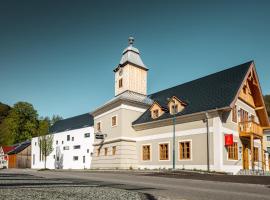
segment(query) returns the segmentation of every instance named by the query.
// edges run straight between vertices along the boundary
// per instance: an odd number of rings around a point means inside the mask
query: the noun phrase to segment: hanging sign
[[[225,137],[225,146],[229,146],[233,145],[233,134],[226,134]]]

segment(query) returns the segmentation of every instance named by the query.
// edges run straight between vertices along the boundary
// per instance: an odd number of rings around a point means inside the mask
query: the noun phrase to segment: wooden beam
[[[254,170],[254,165],[255,167],[254,162],[254,138],[253,134],[251,134],[250,139],[251,154],[251,160],[252,170]]]
[[[261,107],[256,107],[255,110],[258,111],[256,110],[260,110],[264,109],[264,106],[259,106]]]
[[[264,155],[264,151],[263,138],[260,139],[261,143],[261,154],[262,166],[263,172],[265,169],[265,164]]]

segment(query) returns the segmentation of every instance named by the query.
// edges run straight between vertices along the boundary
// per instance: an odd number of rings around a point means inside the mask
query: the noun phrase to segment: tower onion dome
[[[134,42],[134,38],[133,37],[129,37],[128,40],[128,46],[123,52],[119,65],[114,71],[118,71],[119,67],[121,67],[128,63],[134,64],[136,66],[143,69],[148,70],[148,69],[144,64],[140,56],[140,53],[138,49],[133,46]]]

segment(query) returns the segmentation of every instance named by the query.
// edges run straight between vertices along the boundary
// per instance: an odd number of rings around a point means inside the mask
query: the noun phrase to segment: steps
[[[238,175],[244,175],[259,176],[270,176],[270,171],[256,170],[245,170],[241,169],[237,174]]]

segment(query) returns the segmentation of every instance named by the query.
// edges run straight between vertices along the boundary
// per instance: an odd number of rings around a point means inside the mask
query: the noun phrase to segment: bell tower
[[[134,42],[134,38],[133,37],[129,37],[128,42],[128,47],[123,51],[122,56],[122,57],[118,66],[114,69],[115,77],[115,96],[116,96],[126,91],[128,91],[138,93],[143,95],[147,95],[147,73],[148,69],[144,64],[141,59],[139,50],[133,46]]]

